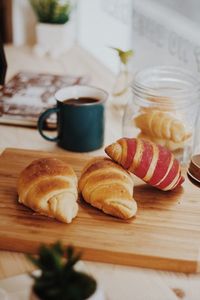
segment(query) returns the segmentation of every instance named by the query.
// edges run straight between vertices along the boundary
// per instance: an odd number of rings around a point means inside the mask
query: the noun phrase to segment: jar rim
[[[200,81],[195,77],[193,73],[181,67],[169,66],[162,65],[143,69],[135,73],[134,79],[131,85],[134,94],[144,101],[148,103],[152,103],[152,99],[160,99],[159,104],[167,105],[166,99],[172,98],[178,101],[180,105],[188,105],[195,102],[199,101],[200,89]],[[163,93],[168,89],[172,93],[171,97],[169,97]]]

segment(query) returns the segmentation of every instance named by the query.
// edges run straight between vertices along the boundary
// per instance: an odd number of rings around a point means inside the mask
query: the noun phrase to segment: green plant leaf
[[[135,54],[134,53],[132,49],[130,49],[126,51],[121,50],[120,48],[112,47],[110,48],[115,49],[113,50],[117,51],[118,54],[121,62],[126,65],[131,57]]]
[[[70,268],[71,268],[79,261],[81,257],[81,253],[75,253],[75,251],[73,247],[72,246],[68,246],[68,248],[66,250],[67,259],[68,259],[66,264],[65,269]]]
[[[60,256],[53,248],[49,248],[45,246],[42,246],[39,251],[39,260],[41,265],[44,270],[51,270],[53,271],[60,270],[62,266],[60,258]]]
[[[52,250],[59,255],[62,256],[64,255],[64,248],[61,243],[62,242],[56,242],[56,243],[52,245]]]

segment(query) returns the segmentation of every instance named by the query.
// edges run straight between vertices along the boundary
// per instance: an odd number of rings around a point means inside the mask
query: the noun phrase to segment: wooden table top
[[[188,275],[181,273],[158,271],[133,267],[128,267],[102,263],[86,262],[88,268],[100,282],[104,289],[108,299],[116,300],[121,299],[131,300],[134,299],[141,300],[146,299],[151,300],[174,300],[181,299],[196,300],[200,299],[200,275]],[[67,73],[76,75],[87,74],[91,77],[91,84],[103,88],[109,92],[115,79],[111,72],[97,61],[88,53],[84,50],[76,46],[58,60],[53,60],[49,58],[40,58],[35,56],[30,47],[15,48],[11,46],[6,46],[6,54],[8,62],[8,69],[7,80],[17,72],[21,70],[40,72],[49,72],[61,74]],[[31,149],[35,149],[47,151],[54,151],[65,152],[53,143],[46,141],[40,137],[36,129],[27,128],[4,125],[0,125],[0,145],[1,151],[8,147]],[[29,263],[23,254],[19,253],[4,251],[0,251],[0,279],[5,278],[32,270],[33,266]],[[108,101],[108,112],[106,118],[106,131],[105,144],[112,142],[121,136],[122,115],[121,110],[113,109]],[[103,154],[103,149],[89,153],[92,155]]]

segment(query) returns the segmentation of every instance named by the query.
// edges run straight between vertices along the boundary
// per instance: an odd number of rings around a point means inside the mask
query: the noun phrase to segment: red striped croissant
[[[175,158],[173,154],[166,148],[149,141],[141,139],[130,138],[123,138],[105,148],[105,151],[112,159],[137,176],[143,180],[147,183],[157,188],[165,191],[172,190],[183,183],[184,179],[181,175],[180,164]]]

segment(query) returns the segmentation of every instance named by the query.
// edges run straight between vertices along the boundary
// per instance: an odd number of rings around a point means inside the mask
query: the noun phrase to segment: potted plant
[[[41,246],[39,250],[39,256],[36,258],[32,256],[27,256],[32,262],[35,265],[40,269],[40,273],[38,276],[34,275],[31,275],[34,281],[30,300],[81,300],[85,299],[94,300],[104,300],[102,292],[97,286],[95,279],[83,271],[77,270],[77,263],[80,259],[80,253],[76,253],[73,247],[70,246],[65,249],[59,242],[49,247],[45,246]]]
[[[30,3],[34,11],[37,18],[38,22],[36,26],[36,35],[37,43],[34,48],[37,54],[42,55],[48,54],[53,57],[57,57],[68,49],[73,45],[74,39],[74,22],[70,18],[72,10],[72,3],[68,0],[30,0]]]

